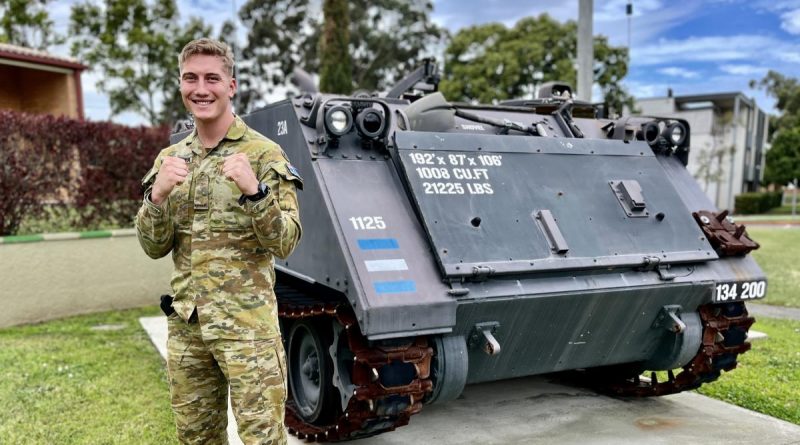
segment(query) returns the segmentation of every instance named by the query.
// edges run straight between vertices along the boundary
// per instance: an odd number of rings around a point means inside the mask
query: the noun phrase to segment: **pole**
[[[577,95],[580,100],[591,101],[592,97],[593,69],[593,32],[592,28],[593,14],[593,0],[579,0],[579,12],[577,44],[577,60],[578,64]]]

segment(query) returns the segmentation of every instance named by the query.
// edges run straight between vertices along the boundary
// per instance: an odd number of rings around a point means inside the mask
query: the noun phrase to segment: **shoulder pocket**
[[[270,166],[270,170],[271,169],[275,170],[283,179],[294,182],[296,187],[301,190],[303,189],[303,180],[298,171],[294,166],[287,162],[276,162]]]

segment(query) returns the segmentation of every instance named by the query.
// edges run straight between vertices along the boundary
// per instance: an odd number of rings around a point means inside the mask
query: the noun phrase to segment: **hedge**
[[[141,179],[150,167],[157,153],[168,144],[169,128],[129,127],[108,122],[94,122],[47,115],[38,115],[0,110],[0,206],[0,235],[16,235],[21,219],[44,215],[46,209],[61,206],[75,208],[79,226],[84,229],[95,226],[98,220],[112,221],[121,226],[130,226],[141,197]]]
[[[764,213],[771,209],[781,205],[782,196],[782,192],[750,192],[740,194],[735,197],[735,214],[759,214]]]

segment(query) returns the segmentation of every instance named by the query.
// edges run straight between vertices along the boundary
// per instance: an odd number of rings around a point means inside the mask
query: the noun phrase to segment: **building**
[[[81,81],[81,73],[88,67],[71,58],[56,56],[41,51],[14,45],[0,43],[0,109],[9,109],[31,113],[44,113],[82,119],[84,115]]]
[[[768,116],[756,103],[739,92],[679,96],[638,99],[636,105],[642,115],[681,118],[689,122],[691,134],[691,147],[688,168],[709,197],[719,209],[734,209],[734,197],[740,193],[757,191],[762,184],[767,146]]]

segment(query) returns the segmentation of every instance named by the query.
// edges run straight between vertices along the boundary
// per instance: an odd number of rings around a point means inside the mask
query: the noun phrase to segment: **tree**
[[[86,1],[73,5],[70,21],[70,32],[72,36],[72,54],[82,58],[102,74],[97,86],[99,90],[108,94],[112,116],[125,111],[131,111],[142,115],[153,125],[172,122],[179,116],[186,115],[178,94],[178,79],[177,56],[182,47],[192,39],[209,34],[211,30],[199,19],[192,19],[184,28],[179,25],[177,8],[174,0],[106,0],[102,6]]]
[[[773,139],[772,146],[766,155],[766,159],[765,182],[774,184],[785,185],[797,178],[800,178],[800,127],[792,128],[779,131]]]
[[[429,20],[432,3],[427,0],[350,0],[348,5],[350,39],[349,52],[352,59],[353,87],[370,90],[385,89],[416,67],[425,55],[425,50],[440,41],[445,32]],[[296,66],[313,73],[320,73],[320,55],[318,46],[322,27],[321,14],[314,10],[316,3],[306,0],[250,0],[240,9],[240,18],[249,30],[248,42],[243,51],[242,75],[240,79],[241,92],[240,99],[244,108],[263,103],[261,95],[287,83],[289,75]]]
[[[64,38],[53,31],[54,22],[50,19],[47,7],[50,0],[0,0],[0,43],[8,43],[43,50],[53,45],[63,43]]]
[[[787,77],[775,71],[770,70],[764,78],[759,81],[751,80],[750,83],[751,88],[758,87],[763,88],[766,92],[777,100],[775,108],[780,111],[780,116],[770,118],[770,139],[774,136],[776,132],[785,129],[800,128],[800,82],[795,78]]]
[[[320,57],[320,90],[327,92],[341,94],[351,94],[353,79],[349,49],[350,38],[348,9],[346,0],[324,0],[323,7],[324,17],[323,30],[319,45]]]
[[[785,76],[775,71],[770,70],[764,78],[758,82],[754,80],[749,83],[751,87],[759,86],[776,99],[775,108],[780,111],[780,116],[771,116],[770,121],[769,135],[773,144],[766,155],[765,182],[780,185],[784,185],[800,176],[800,81],[795,78]]]
[[[577,75],[574,64],[577,52],[577,25],[573,20],[562,24],[543,14],[537,17],[528,17],[520,20],[511,28],[495,23],[469,27],[458,32],[449,43],[445,53],[445,67],[441,90],[450,100],[459,101],[477,100],[484,103],[515,98],[532,97],[539,83],[558,80],[575,86]],[[594,80],[603,90],[604,100],[609,110],[620,113],[625,105],[632,106],[632,99],[619,84],[627,72],[627,48],[609,46],[606,36],[595,36],[594,41]]]

